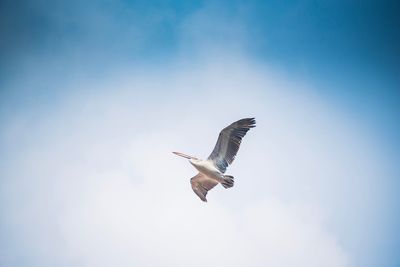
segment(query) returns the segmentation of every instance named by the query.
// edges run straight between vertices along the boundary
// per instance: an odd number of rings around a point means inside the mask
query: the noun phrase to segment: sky
[[[400,225],[399,168],[400,61],[399,4],[395,1],[135,1],[0,1],[0,266],[333,266],[399,266]],[[226,173],[235,176],[235,186],[227,191],[220,185],[208,193],[208,203],[202,203],[192,191],[189,181],[197,172],[187,161],[172,154],[177,151],[203,158],[211,153],[220,130],[234,121],[246,117],[255,117],[258,125],[245,136],[236,159]]]

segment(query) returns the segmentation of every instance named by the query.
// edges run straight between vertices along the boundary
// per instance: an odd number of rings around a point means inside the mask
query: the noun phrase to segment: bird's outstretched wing
[[[214,180],[209,178],[201,173],[198,173],[197,175],[192,178],[190,180],[193,191],[197,194],[202,201],[207,202],[206,196],[208,191],[210,190],[218,184],[218,182]]]
[[[232,163],[239,149],[242,139],[246,134],[249,129],[255,127],[256,122],[254,118],[246,118],[235,122],[223,129],[220,133],[216,144],[211,154],[208,159],[213,161],[215,166],[223,173],[225,172],[228,165]]]

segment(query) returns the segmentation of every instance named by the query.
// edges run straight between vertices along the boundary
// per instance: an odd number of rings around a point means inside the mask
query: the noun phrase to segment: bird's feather
[[[216,144],[213,150],[208,159],[213,161],[214,165],[223,173],[225,172],[228,165],[232,163],[239,149],[242,139],[246,134],[249,129],[255,127],[256,122],[254,118],[246,118],[235,122],[223,129],[220,133]]]
[[[203,174],[202,173],[198,173],[197,175],[192,178],[190,180],[193,191],[197,194],[202,201],[207,202],[206,196],[208,191],[210,190],[218,184],[218,182],[214,180],[209,178]]]

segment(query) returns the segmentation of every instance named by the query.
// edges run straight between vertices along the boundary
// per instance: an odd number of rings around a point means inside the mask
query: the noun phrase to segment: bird
[[[189,162],[200,172],[190,179],[191,186],[194,192],[202,201],[207,202],[206,194],[219,183],[226,189],[233,187],[234,183],[234,177],[230,175],[225,175],[226,169],[234,160],[239,149],[242,139],[250,129],[256,126],[255,118],[245,118],[232,123],[223,129],[219,134],[216,145],[208,158],[204,160],[178,152],[171,152],[177,155],[189,159]]]

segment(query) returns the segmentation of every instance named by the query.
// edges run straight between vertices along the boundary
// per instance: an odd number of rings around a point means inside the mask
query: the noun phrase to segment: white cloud
[[[350,266],[357,253],[347,249],[341,227],[360,227],[353,221],[351,226],[340,224],[343,209],[368,220],[369,213],[361,206],[369,204],[368,190],[372,186],[376,168],[373,143],[354,125],[349,124],[334,107],[328,106],[305,86],[285,81],[280,76],[239,58],[235,60],[205,60],[197,65],[177,65],[162,74],[153,71],[113,78],[109,81],[87,84],[85,90],[66,95],[63,102],[49,110],[43,109],[40,117],[30,121],[28,113],[9,119],[2,135],[10,165],[2,167],[2,227],[10,233],[1,243],[9,248],[6,254],[1,255],[0,262],[10,266],[17,261],[39,266],[69,265],[80,266],[226,266]],[[218,187],[211,191],[206,204],[201,202],[190,189],[189,179],[197,172],[186,162],[170,153],[176,150],[206,158],[210,152],[220,129],[235,120],[247,116],[256,116],[259,124],[245,138],[237,159],[228,172],[236,177],[235,187],[229,190]]]

